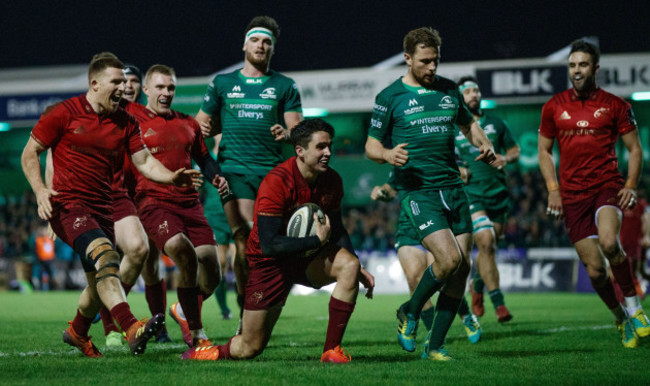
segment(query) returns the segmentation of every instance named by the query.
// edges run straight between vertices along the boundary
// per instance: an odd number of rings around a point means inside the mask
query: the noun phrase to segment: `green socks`
[[[500,289],[496,289],[496,290],[489,292],[488,294],[495,309],[500,306],[505,304],[504,303],[504,298],[502,293]]]
[[[468,315],[470,314],[470,310],[467,302],[464,296],[460,299],[460,305],[457,312],[459,316],[463,317]]]
[[[430,330],[433,324],[434,317],[435,313],[435,306],[430,308],[422,311],[420,315],[420,318],[424,324],[428,332]]]
[[[443,293],[440,293],[436,306],[436,313],[433,326],[431,332],[429,344],[429,350],[438,350],[443,344],[448,331],[458,311],[459,306],[461,302],[461,299],[455,299],[448,296]]]
[[[419,318],[420,313],[427,300],[444,285],[446,281],[440,280],[434,274],[431,265],[425,271],[412,296],[407,305],[405,311],[415,319]]]

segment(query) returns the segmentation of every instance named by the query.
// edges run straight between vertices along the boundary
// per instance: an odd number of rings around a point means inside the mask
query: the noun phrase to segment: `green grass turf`
[[[268,384],[351,385],[402,384],[619,384],[650,383],[650,336],[635,350],[623,348],[609,312],[595,294],[506,294],[506,301],[515,319],[504,325],[498,324],[488,300],[486,315],[482,318],[483,336],[479,343],[472,345],[466,339],[460,321],[456,320],[448,335],[446,348],[455,361],[443,363],[420,360],[421,347],[414,353],[403,352],[397,343],[395,309],[407,296],[382,295],[370,300],[360,297],[342,345],[352,354],[353,361],[346,365],[326,365],[319,362],[326,331],[328,295],[290,296],[266,351],[259,358],[249,361],[189,362],[180,360],[179,356],[185,349],[178,326],[168,317],[168,329],[175,343],[164,345],[150,343],[144,356],[132,357],[126,348],[106,351],[101,323],[94,325],[91,330],[95,343],[105,356],[99,359],[84,358],[76,349],[62,343],[61,334],[76,311],[77,292],[36,293],[31,295],[3,292],[0,296],[0,384],[108,384],[112,385],[187,384],[264,385]],[[203,317],[207,334],[214,343],[224,344],[236,328],[237,319],[222,321],[213,296],[203,306]],[[133,293],[128,297],[137,318],[148,315],[143,293]],[[235,311],[234,295],[229,293],[229,303]],[[418,336],[420,343],[425,335],[423,327]],[[168,300],[176,299],[175,293],[169,293]],[[650,301],[644,304],[650,310]]]

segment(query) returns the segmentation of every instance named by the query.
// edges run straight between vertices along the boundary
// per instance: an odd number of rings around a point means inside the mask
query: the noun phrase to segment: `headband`
[[[479,89],[479,88],[478,84],[472,81],[466,81],[459,87],[461,92],[468,88],[475,88]]]
[[[271,30],[261,27],[254,27],[246,33],[245,38],[245,42],[243,43],[246,43],[251,37],[256,36],[264,38],[269,37],[271,40],[273,46],[275,43],[275,38]]]

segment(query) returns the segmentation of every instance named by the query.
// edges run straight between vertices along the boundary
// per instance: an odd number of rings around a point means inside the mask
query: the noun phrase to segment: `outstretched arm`
[[[163,184],[181,186],[200,186],[202,182],[201,178],[201,174],[198,170],[182,168],[172,172],[163,165],[151,154],[147,148],[145,148],[131,155],[131,161],[140,173],[148,179],[155,182]]]

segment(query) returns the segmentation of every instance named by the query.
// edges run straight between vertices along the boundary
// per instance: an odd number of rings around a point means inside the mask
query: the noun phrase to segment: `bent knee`
[[[615,237],[613,238],[604,238],[606,239],[600,238],[599,243],[604,255],[609,259],[616,257],[619,253],[621,249],[618,241]]]
[[[592,282],[597,283],[601,282],[607,279],[608,275],[606,270],[604,266],[596,267],[598,266],[589,265],[585,265],[585,268],[589,277]]]
[[[339,268],[337,274],[337,278],[353,278],[355,281],[358,276],[360,269],[361,265],[357,257],[349,253],[339,253],[336,258]]]

